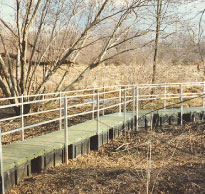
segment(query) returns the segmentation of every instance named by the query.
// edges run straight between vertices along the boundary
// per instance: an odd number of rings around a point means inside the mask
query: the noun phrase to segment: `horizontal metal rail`
[[[83,103],[70,106],[67,107],[68,109],[80,107],[87,105],[92,105],[94,103],[92,102],[85,102],[87,103]]]
[[[35,124],[34,124],[27,126],[24,127],[24,130],[29,129],[43,125],[58,121],[59,121],[60,118],[56,118],[54,119],[42,122]],[[2,134],[2,136],[11,134],[12,133],[18,132],[23,130],[21,129],[23,128],[16,128],[18,129],[14,129],[10,131],[4,132],[2,132],[1,136]]]
[[[39,112],[27,113],[27,114],[24,114],[24,116],[34,116],[34,115],[38,115],[38,114],[45,114],[45,113],[50,113],[51,112],[59,111],[60,109],[59,108],[56,108],[56,109],[50,109],[50,110],[46,110],[46,111],[39,111]],[[62,109],[62,108],[61,109]]]
[[[54,95],[60,95],[60,93],[64,95],[64,96],[69,94],[70,93],[86,92],[94,90],[100,90],[104,88],[106,89],[111,88],[127,87],[131,87],[131,88],[137,85],[114,85],[112,86],[108,86],[92,88],[76,90],[67,91],[57,92],[49,93],[39,94],[27,95],[23,95],[24,98],[40,97]],[[168,87],[173,86],[178,86],[182,84],[184,86],[197,86],[202,85],[205,83],[203,82],[190,82],[186,83],[167,83],[149,84],[138,84],[138,89],[145,88],[152,87],[150,88],[157,87],[165,85]],[[16,96],[14,97],[0,98],[0,101],[9,100],[19,99],[22,97],[20,96]]]
[[[17,107],[23,111],[25,105],[39,104],[43,107],[46,103],[54,101],[52,108],[35,112],[25,113],[22,111],[21,115],[5,118],[0,118],[0,122],[13,121],[19,118],[22,126],[19,128],[10,130],[1,134],[2,136],[29,129],[30,128],[37,127],[57,121],[61,123],[63,119],[65,119],[61,112],[64,110],[63,103],[63,98],[68,98],[67,102],[68,104],[66,108],[68,114],[67,118],[70,118],[85,115],[92,114],[94,117],[96,112],[98,115],[100,110],[104,116],[105,110],[117,107],[119,107],[119,113],[122,109],[121,106],[125,106],[129,104],[129,103],[133,103],[133,111],[137,106],[139,109],[139,105],[134,104],[143,101],[164,100],[164,107],[166,107],[167,100],[174,99],[179,99],[181,102],[181,99],[194,98],[194,97],[203,99],[203,106],[205,106],[205,82],[193,82],[189,83],[171,83],[149,84],[127,85],[119,85],[102,87],[85,89],[79,90],[50,93],[35,95],[20,96],[7,98],[0,98],[0,101],[16,100],[19,101],[15,104],[6,104],[0,105],[0,109],[7,109]],[[32,116],[39,116],[39,118],[41,114],[51,113],[52,112],[56,112],[60,114],[53,116],[58,117],[51,120],[46,121],[28,125],[29,126],[24,126],[24,121],[25,117]],[[76,108],[88,108],[92,106],[91,110],[89,111],[82,112],[83,110],[79,113],[69,114],[69,110]],[[191,92],[187,91],[187,93],[183,92],[182,87],[197,87],[195,92]],[[160,94],[152,93],[151,94],[152,88],[161,89],[165,90]],[[133,94],[133,89],[137,87],[138,89],[138,95],[135,91]],[[173,90],[172,92],[171,88],[177,88],[177,91]],[[60,102],[58,107],[56,107],[56,102]],[[33,97],[37,98],[34,100],[28,100]],[[136,115],[136,110],[132,113]],[[200,89],[203,92],[199,92]],[[146,94],[147,91],[150,94]],[[71,111],[75,112],[76,110]],[[123,93],[127,93],[123,95]]]
[[[12,116],[14,117],[3,118],[5,119],[0,119],[0,122],[9,121],[9,120],[13,120],[21,118],[21,116]]]

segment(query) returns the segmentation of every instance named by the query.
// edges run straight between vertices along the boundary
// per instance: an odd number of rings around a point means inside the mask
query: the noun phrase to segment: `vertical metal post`
[[[133,128],[134,130],[135,120],[135,112],[136,114],[135,109],[135,86],[133,86],[132,96],[133,106]]]
[[[23,95],[22,93],[21,100],[20,112],[21,116],[21,122],[22,136],[22,141],[24,141],[24,104]]]
[[[62,95],[61,90],[59,96],[60,96],[59,103],[59,118],[60,116],[59,120],[60,118],[59,123],[59,130],[62,130],[62,109],[61,111],[62,105]]]
[[[121,105],[122,101],[122,89],[120,85],[119,92],[119,113],[123,112],[122,111],[122,103]]]
[[[125,132],[126,130],[126,110],[127,112],[126,107],[126,87],[124,90],[124,120]]]
[[[139,89],[137,85],[136,90],[136,129],[138,132],[139,128]]]
[[[205,81],[203,84],[203,100],[202,98],[203,102],[203,107],[205,107]]]
[[[135,86],[133,86],[132,94],[132,98],[133,104],[132,102],[133,106],[133,118],[135,115]]]
[[[65,161],[68,166],[68,121],[67,106],[67,98],[65,95],[64,100],[64,137],[65,151]]]
[[[0,128],[0,154],[1,168],[1,173],[2,187],[2,194],[5,194],[5,187],[4,174],[3,161],[3,157],[2,142],[2,138],[1,129],[1,125]]]
[[[99,99],[100,101],[99,96],[99,91],[97,94],[97,136],[99,133],[99,125],[100,111],[99,110],[100,108]]]
[[[44,86],[42,97],[42,98],[40,99],[45,100],[45,92],[44,94],[45,90],[45,88]]]
[[[102,115],[104,116],[105,112],[104,107],[105,109],[105,87],[103,87],[103,111]]]
[[[164,89],[164,109],[166,109],[167,105],[167,84],[165,82]]]
[[[181,108],[181,125],[183,125],[183,84],[180,84],[180,94]]]
[[[93,89],[92,92],[92,119],[96,118],[95,117],[95,89]]]

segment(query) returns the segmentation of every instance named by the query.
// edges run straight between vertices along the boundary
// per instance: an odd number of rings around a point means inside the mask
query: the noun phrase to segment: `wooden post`
[[[5,194],[5,187],[4,174],[3,161],[3,157],[2,142],[2,138],[1,129],[1,125],[0,128],[0,153],[1,167],[1,173],[2,187],[2,194]]]
[[[181,114],[181,125],[183,125],[183,84],[180,84],[180,94],[181,108],[181,112],[180,110]]]
[[[24,141],[24,104],[23,95],[22,93],[21,100],[20,112],[21,116],[21,121],[22,135],[22,141]]]
[[[65,95],[64,100],[64,137],[65,151],[65,161],[68,166],[68,121],[67,106],[67,98]]]
[[[96,118],[95,117],[95,89],[93,89],[92,92],[92,119]]]

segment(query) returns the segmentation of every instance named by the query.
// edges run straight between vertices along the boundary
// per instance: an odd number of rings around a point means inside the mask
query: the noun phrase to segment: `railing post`
[[[164,109],[166,109],[167,105],[167,84],[165,82],[164,89]]]
[[[92,119],[96,118],[95,117],[95,89],[93,89],[92,92]]]
[[[103,87],[103,111],[102,115],[104,116],[105,112],[104,107],[105,109],[105,87]]]
[[[100,113],[99,108],[100,110],[100,105],[99,100],[100,102],[99,95],[99,91],[97,94],[97,136],[99,133],[99,123]]]
[[[205,107],[205,81],[203,84],[203,100],[202,98],[203,102],[203,107]]]
[[[43,92],[42,96],[43,94],[42,99],[43,100],[45,100],[45,93],[44,93],[46,89],[44,86]]]
[[[127,112],[126,107],[126,87],[124,90],[124,124],[125,128],[124,126],[125,130],[125,134],[126,132],[126,110]]]
[[[139,128],[139,89],[137,85],[136,87],[136,129],[138,132]]]
[[[21,116],[21,121],[22,135],[22,141],[24,141],[24,104],[23,95],[22,93],[21,100],[20,112]]]
[[[119,92],[119,113],[123,112],[122,111],[122,103],[121,105],[122,101],[122,89],[120,85]]]
[[[67,98],[65,95],[64,100],[64,137],[65,151],[65,161],[68,166],[68,121],[67,106]]]
[[[132,98],[133,104],[133,127],[134,129],[134,125],[135,121],[134,123],[135,119],[135,112],[136,114],[135,107],[135,86],[133,86],[132,96],[133,94]]]
[[[180,84],[180,94],[181,108],[181,125],[183,125],[183,84]]]
[[[3,157],[2,142],[2,138],[1,129],[1,125],[0,128],[0,153],[1,167],[1,173],[2,187],[2,194],[5,194],[5,187],[4,174],[3,161]]]
[[[135,115],[135,86],[133,86],[132,94],[132,98],[133,104],[132,102],[133,106],[133,118]]]
[[[61,111],[62,105],[62,94],[60,90],[59,98],[60,96],[59,103],[59,118],[60,116],[59,120],[60,118],[59,123],[59,130],[62,130],[62,109]]]

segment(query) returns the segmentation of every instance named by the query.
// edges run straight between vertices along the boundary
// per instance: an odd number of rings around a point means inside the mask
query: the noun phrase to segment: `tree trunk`
[[[26,114],[28,114],[29,113],[31,109],[31,105],[29,104],[25,104],[24,107],[23,113]],[[13,109],[15,111],[16,115],[17,116],[21,114],[21,107],[19,106],[14,106]]]
[[[161,20],[162,4],[162,0],[157,0],[157,5],[156,20],[156,24],[155,39],[154,53],[153,64],[153,70],[152,79],[152,83],[153,85],[156,81],[157,64],[158,56],[158,51],[159,39],[161,24],[160,18]]]

